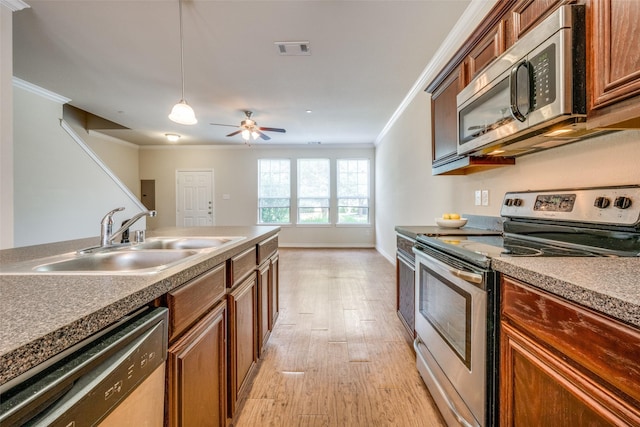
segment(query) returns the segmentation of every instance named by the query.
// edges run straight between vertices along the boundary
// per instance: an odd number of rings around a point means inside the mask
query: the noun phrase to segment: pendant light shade
[[[182,0],[178,0],[179,4],[180,44],[181,83],[182,85],[182,96],[179,102],[173,106],[172,110],[168,117],[171,120],[177,123],[187,125],[192,125],[198,123],[193,109],[189,106],[184,98],[184,56],[183,37]]]
[[[195,116],[194,110],[188,105],[184,99],[181,99],[180,102],[174,105],[169,116],[168,117],[174,122],[185,125],[192,125],[197,123],[197,120]]]

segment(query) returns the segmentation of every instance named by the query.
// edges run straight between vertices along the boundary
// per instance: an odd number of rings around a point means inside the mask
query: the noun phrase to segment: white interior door
[[[213,170],[206,170],[202,171],[177,171],[177,177],[176,226],[181,227],[206,226],[210,226],[214,225],[213,184]]]

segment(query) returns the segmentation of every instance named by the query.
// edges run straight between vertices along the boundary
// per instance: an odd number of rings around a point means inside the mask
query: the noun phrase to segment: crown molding
[[[0,0],[0,5],[1,5],[7,8],[13,12],[19,11],[26,8],[30,8],[30,6],[25,2],[21,0]]]
[[[58,94],[43,88],[14,76],[13,79],[13,86],[17,87],[40,96],[44,98],[58,103],[63,104],[69,103],[71,99]]]
[[[495,4],[497,0],[488,1],[486,0],[472,0],[434,55],[410,90],[375,140],[376,146],[380,143],[415,97],[423,91],[429,81],[434,78],[446,64],[484,18]]]

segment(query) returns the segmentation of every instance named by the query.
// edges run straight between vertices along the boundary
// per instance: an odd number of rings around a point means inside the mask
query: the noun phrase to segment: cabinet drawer
[[[261,242],[257,246],[257,265],[260,265],[272,255],[273,255],[278,248],[278,234],[266,240]]]
[[[503,320],[567,357],[597,377],[614,387],[613,392],[618,394],[617,389],[640,402],[640,361],[637,357],[640,353],[640,331],[636,329],[592,311],[512,279],[504,277],[502,289],[502,316]]]
[[[225,265],[222,264],[194,279],[180,287],[167,293],[167,303],[169,310],[169,340],[171,341],[183,332],[220,300],[222,299],[225,294],[226,289],[225,284]]]
[[[255,271],[257,259],[256,254],[257,253],[256,246],[254,246],[235,256],[229,260],[228,277],[229,275],[228,286],[233,287],[242,281],[249,273]]]

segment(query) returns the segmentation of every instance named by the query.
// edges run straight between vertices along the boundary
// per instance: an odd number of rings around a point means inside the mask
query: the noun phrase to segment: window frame
[[[332,203],[332,159],[323,157],[305,157],[303,158],[297,158],[296,167],[297,167],[296,176],[296,225],[301,226],[330,226],[334,224],[332,220],[332,211],[331,207]],[[321,161],[327,165],[326,178],[327,180],[326,185],[327,195],[321,195],[301,196],[301,185],[304,185],[304,181],[300,175],[305,172],[301,164],[311,161]],[[327,221],[309,222],[305,222],[301,220],[301,209],[315,209],[327,211],[323,216]],[[312,201],[314,200],[318,201],[321,200],[325,201],[324,205],[316,206],[312,206],[313,203],[306,203],[303,201]]]
[[[258,158],[257,179],[257,225],[290,225],[292,222],[292,196],[291,191],[292,183],[291,159],[287,158]],[[282,162],[288,162],[288,197],[261,197],[262,185],[262,161],[275,162],[275,161]],[[288,199],[288,206],[285,207],[288,209],[288,220],[285,222],[277,222],[273,221],[269,222],[262,222],[262,209],[271,209],[284,208],[284,206],[261,206],[261,200],[270,199],[274,200],[279,199]]]
[[[371,226],[371,186],[372,182],[371,175],[371,160],[368,158],[359,158],[335,158],[335,171],[336,187],[335,191],[336,213],[335,224],[338,226]],[[340,162],[366,162],[367,170],[366,182],[367,190],[367,194],[365,198],[360,195],[349,195],[342,198],[340,193],[341,189],[340,184]],[[341,205],[340,201],[343,200],[357,200],[355,199],[366,200],[366,208],[367,212],[366,217],[366,222],[345,222],[341,221],[340,209],[344,207],[351,207],[347,205]],[[360,208],[365,208],[361,206]]]

